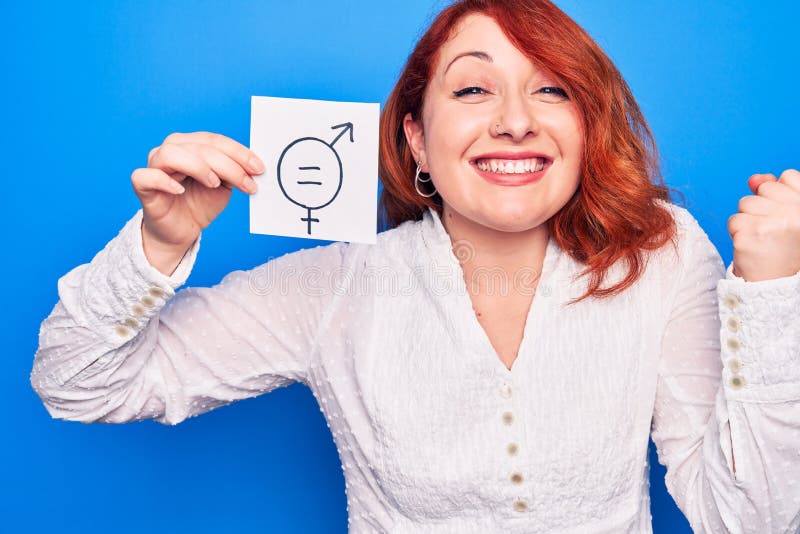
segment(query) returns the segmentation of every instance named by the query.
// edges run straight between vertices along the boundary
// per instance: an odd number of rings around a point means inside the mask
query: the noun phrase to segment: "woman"
[[[443,11],[417,45],[383,111],[381,125],[382,209],[389,226],[374,245],[338,243],[287,254],[252,270],[231,272],[214,288],[182,288],[197,255],[201,232],[224,208],[234,187],[251,194],[264,165],[249,150],[228,138],[209,133],[171,134],[131,178],[143,207],[89,264],[81,265],[59,280],[59,303],[43,323],[31,383],[53,417],[78,421],[120,423],[150,418],[168,425],[299,380],[310,387],[329,423],[345,471],[350,527],[352,532],[650,532],[647,445],[651,431],[670,492],[697,532],[789,532],[799,528],[800,496],[800,330],[793,314],[800,302],[800,172],[750,178],[753,196],[744,197],[729,224],[736,254],[729,269],[690,213],[668,201],[668,189],[659,181],[653,140],[630,91],[608,58],[574,22],[546,0],[460,0]]]

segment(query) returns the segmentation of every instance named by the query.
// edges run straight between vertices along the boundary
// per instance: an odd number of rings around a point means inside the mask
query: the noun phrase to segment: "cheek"
[[[584,149],[583,134],[581,130],[576,130],[572,135],[568,136],[566,142],[569,146],[570,155],[575,159],[577,165],[580,166],[584,153]]]
[[[568,117],[565,117],[565,122],[564,127],[567,140],[573,148],[576,153],[582,156],[584,149],[584,142],[585,134],[581,119],[573,108]]]
[[[470,148],[476,140],[480,139],[481,134],[486,128],[486,120],[466,113],[462,110],[444,108],[430,114],[426,130],[426,147],[429,153],[429,159],[438,161],[440,165],[449,165],[456,164],[455,158],[469,152]]]
[[[583,147],[583,131],[580,118],[574,109],[566,107],[543,107],[539,109],[537,121],[542,129],[546,129],[559,144],[565,149],[569,148],[570,152],[578,151],[582,153]]]

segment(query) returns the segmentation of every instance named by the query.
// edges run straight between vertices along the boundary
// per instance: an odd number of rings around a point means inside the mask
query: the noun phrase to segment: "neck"
[[[549,233],[545,223],[524,231],[510,232],[493,229],[466,218],[454,211],[445,203],[442,214],[442,223],[454,245],[454,252],[466,274],[477,268],[495,269],[500,268],[510,275],[522,268],[528,269],[532,268],[540,272],[544,259]],[[466,248],[460,249],[458,241],[467,243]]]

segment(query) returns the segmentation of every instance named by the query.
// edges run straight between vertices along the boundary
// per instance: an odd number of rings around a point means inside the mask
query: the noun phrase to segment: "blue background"
[[[344,479],[331,435],[311,393],[299,384],[222,408],[170,428],[151,421],[126,425],[85,425],[51,419],[28,383],[40,323],[56,304],[56,280],[75,266],[89,261],[139,208],[129,180],[132,170],[146,165],[147,152],[172,131],[215,130],[248,145],[250,95],[378,102],[383,104],[415,40],[443,3],[417,0],[381,3],[370,1],[159,1],[31,2],[6,5],[0,23],[2,83],[2,171],[8,216],[1,229],[8,254],[0,267],[6,281],[0,383],[3,430],[0,514],[5,532],[236,532],[346,532]],[[615,61],[633,89],[657,137],[667,181],[686,193],[687,205],[717,245],[727,265],[733,256],[725,222],[747,190],[746,179],[752,174],[800,166],[799,140],[797,2],[740,2],[679,0],[656,2],[563,0],[558,4],[586,28]],[[248,233],[248,202],[237,190],[226,210],[204,234],[200,255],[187,285],[212,285],[233,269],[251,268],[281,253],[321,243]],[[668,493],[651,442],[651,486],[655,532],[691,532]]]

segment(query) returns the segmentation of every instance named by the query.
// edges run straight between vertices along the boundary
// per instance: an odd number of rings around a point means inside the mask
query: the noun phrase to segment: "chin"
[[[483,213],[479,221],[484,226],[497,231],[506,232],[522,232],[534,228],[540,224],[539,220],[528,205],[527,209],[521,210],[501,209],[495,209],[493,212]]]
[[[524,232],[532,229],[547,221],[542,219],[543,211],[536,199],[517,194],[511,195],[474,195],[457,199],[452,202],[445,201],[453,212],[459,214],[461,218],[471,221],[475,225],[501,232]]]

